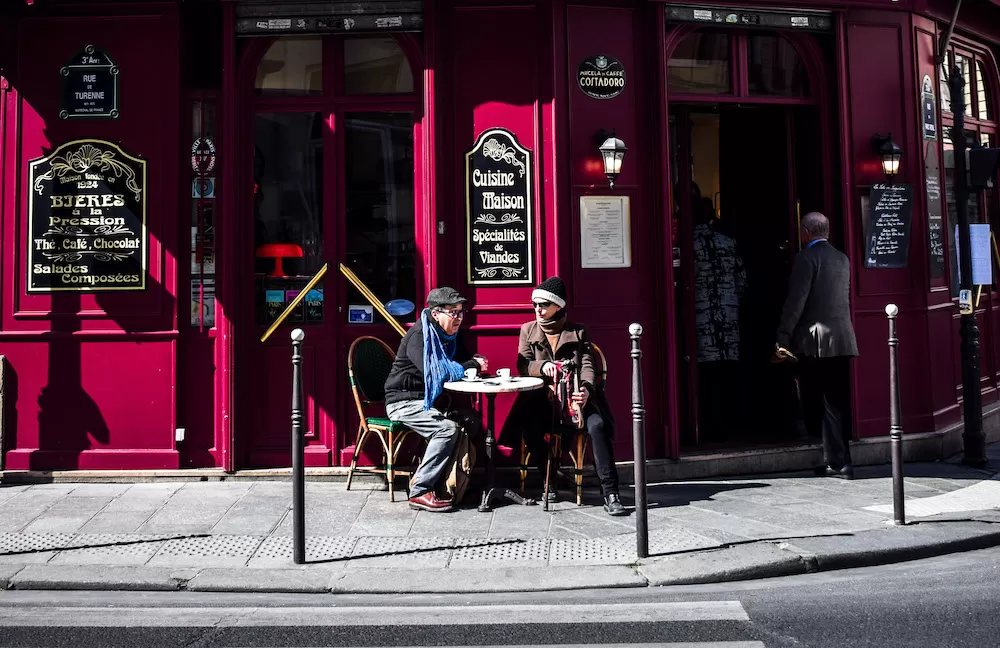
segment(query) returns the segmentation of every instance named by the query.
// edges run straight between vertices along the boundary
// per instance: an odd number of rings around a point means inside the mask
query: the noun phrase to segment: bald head
[[[828,238],[830,230],[829,221],[826,216],[819,212],[810,212],[803,217],[801,224],[803,241],[807,244],[815,240]]]

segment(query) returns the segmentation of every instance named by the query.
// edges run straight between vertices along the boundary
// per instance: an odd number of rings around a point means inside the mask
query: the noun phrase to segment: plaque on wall
[[[501,128],[492,128],[482,133],[466,156],[467,278],[469,285],[529,285],[533,283],[534,265],[531,152],[520,145],[513,133]]]
[[[875,184],[870,189],[867,210],[868,224],[866,232],[865,268],[905,268],[907,264],[912,206],[912,186],[905,184]]]
[[[929,75],[924,75],[922,82],[921,98],[922,130],[924,139],[931,140],[937,140],[936,106],[935,97],[933,88],[933,84]]]
[[[581,268],[622,268],[631,266],[630,198],[626,196],[581,196],[580,201]]]
[[[582,61],[578,69],[578,86],[587,96],[597,99],[610,99],[618,96],[624,90],[626,82],[626,74],[623,64],[617,59],[611,56],[603,55],[589,56]]]
[[[97,119],[106,118],[115,119],[119,118],[118,93],[119,69],[105,52],[98,50],[92,45],[88,45],[85,49],[74,56],[60,71],[62,78],[62,102],[59,115],[60,119]]]
[[[29,293],[61,291],[143,291],[146,287],[148,246],[146,228],[146,161],[130,155],[111,142],[90,139],[70,142],[60,146],[49,155],[29,163],[29,185],[27,255],[27,289]]]

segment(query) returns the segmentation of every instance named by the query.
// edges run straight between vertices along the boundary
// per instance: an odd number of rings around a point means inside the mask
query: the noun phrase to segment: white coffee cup
[[[478,369],[474,368],[469,368],[464,371],[465,378],[469,380],[473,380],[477,378]]]
[[[505,380],[510,378],[511,374],[511,370],[508,368],[501,368],[496,371],[498,377]]]

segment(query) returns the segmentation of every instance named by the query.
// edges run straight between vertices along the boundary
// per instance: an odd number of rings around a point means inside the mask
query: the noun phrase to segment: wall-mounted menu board
[[[50,154],[29,163],[29,184],[27,256],[27,289],[28,293],[62,291],[143,291],[146,287],[148,246],[146,228],[146,161],[128,154],[111,142],[90,139],[74,141],[61,145]]]
[[[469,285],[529,285],[533,283],[534,249],[533,241],[532,178],[531,152],[520,145],[513,133],[501,128],[492,128],[483,132],[472,149],[466,155],[467,278]]]
[[[903,268],[907,265],[912,209],[912,186],[905,184],[875,184],[870,188],[867,212],[868,226],[866,230],[865,268]]]

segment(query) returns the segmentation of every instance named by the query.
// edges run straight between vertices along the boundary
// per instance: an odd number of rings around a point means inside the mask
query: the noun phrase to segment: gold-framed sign
[[[147,205],[147,161],[129,154],[112,142],[86,138],[62,144],[50,154],[29,163],[27,278],[27,293],[66,292],[145,291],[148,264]]]
[[[467,226],[467,280],[470,285],[533,285],[534,273],[533,217],[532,200],[533,175],[531,152],[520,145],[512,132],[502,128],[491,128],[480,134],[473,148],[465,154],[466,168],[465,186]]]

